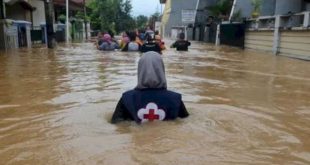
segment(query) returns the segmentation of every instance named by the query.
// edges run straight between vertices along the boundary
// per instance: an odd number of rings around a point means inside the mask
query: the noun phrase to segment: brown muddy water
[[[171,50],[165,51],[163,56],[166,68],[169,89],[182,93],[186,105],[191,115],[188,119],[169,122],[161,122],[139,125],[129,122],[113,125],[109,121],[121,93],[136,86],[136,70],[139,53],[108,52],[100,52],[90,43],[60,46],[55,50],[48,50],[44,48],[22,49],[0,54],[0,165],[64,165],[91,165],[96,164],[121,165],[126,164],[159,165],[252,164],[282,164],[293,165],[310,164],[310,62],[263,54],[226,47],[218,48],[206,44],[194,43],[190,51],[181,53]]]

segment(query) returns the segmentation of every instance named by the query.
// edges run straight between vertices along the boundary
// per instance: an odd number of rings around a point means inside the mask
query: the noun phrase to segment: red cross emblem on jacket
[[[148,103],[146,107],[147,108],[141,108],[138,112],[138,116],[142,123],[150,121],[151,122],[155,120],[162,120],[160,121],[164,120],[164,119],[166,115],[165,111],[161,109],[158,109],[158,106],[154,103]]]

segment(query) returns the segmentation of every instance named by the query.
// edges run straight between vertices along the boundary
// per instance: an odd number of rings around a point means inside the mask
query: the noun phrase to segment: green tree
[[[252,16],[253,18],[257,18],[260,14],[260,9],[262,4],[262,0],[252,0],[252,4],[253,8],[254,8],[252,12]]]
[[[233,2],[233,0],[218,0],[216,4],[212,6],[210,6],[206,8],[211,14],[212,15],[217,18],[224,19],[228,19],[232,6]]]
[[[84,12],[79,11],[75,14],[75,18],[80,19],[84,19],[82,20],[86,19],[88,22],[90,19],[90,17],[88,16],[85,17]]]
[[[126,1],[121,0],[117,0],[119,1],[116,21],[115,28],[116,32],[119,32],[128,30],[132,30],[136,28],[136,24],[134,19],[131,15],[132,8],[131,1],[129,0],[124,0]]]
[[[88,4],[88,8],[90,8],[90,18],[91,24],[93,29],[105,31],[112,30],[114,30],[114,22],[116,18],[117,10],[117,4],[118,0],[93,0]]]
[[[140,15],[136,17],[136,26],[138,29],[145,28],[147,25],[148,21],[148,17],[143,15]]]
[[[148,26],[149,26],[153,29],[154,29],[155,23],[156,21],[160,21],[161,18],[159,17],[161,17],[159,12],[156,12],[152,15],[151,15],[148,21]]]
[[[90,13],[89,13],[91,24],[93,29],[104,31],[109,31],[120,32],[126,30],[131,30],[135,28],[135,21],[131,15],[132,8],[131,1],[129,0],[93,0],[88,4],[88,8],[90,8]]]

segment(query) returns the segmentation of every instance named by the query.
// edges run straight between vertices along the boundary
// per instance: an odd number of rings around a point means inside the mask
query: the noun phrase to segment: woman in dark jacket
[[[131,120],[140,123],[149,122],[157,120],[173,120],[179,117],[182,118],[189,116],[181,97],[181,94],[177,93],[167,90],[167,86],[165,74],[164,64],[160,54],[152,51],[150,52],[144,53],[139,61],[138,68],[138,84],[135,89],[125,92],[118,103],[115,111],[112,117],[112,123],[117,123],[121,121],[127,120]]]

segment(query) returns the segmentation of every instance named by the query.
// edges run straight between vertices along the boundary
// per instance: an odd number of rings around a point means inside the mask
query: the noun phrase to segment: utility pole
[[[69,31],[69,0],[66,0],[66,41],[68,44],[69,40],[69,34],[70,36]]]
[[[85,0],[83,0],[84,6],[84,17],[85,31],[85,37],[87,41],[88,39],[88,32],[87,21],[86,16],[87,18],[87,13],[86,4]]]
[[[54,8],[53,1],[51,0],[46,0],[44,1],[45,11],[46,22],[47,38],[47,44],[48,48],[54,48],[56,44],[55,38],[54,23]]]

